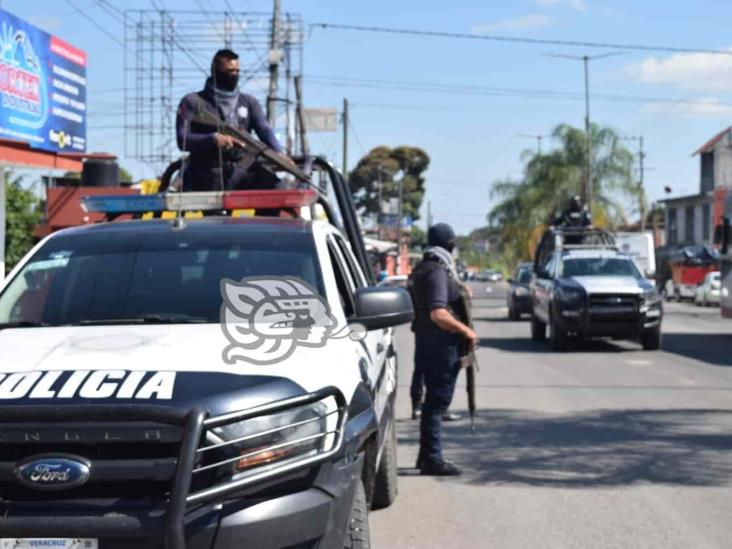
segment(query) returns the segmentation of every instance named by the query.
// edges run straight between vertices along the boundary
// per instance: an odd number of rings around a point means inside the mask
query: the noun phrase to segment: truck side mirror
[[[363,324],[367,330],[374,330],[408,323],[412,321],[414,317],[413,303],[409,294],[404,288],[384,287],[367,287],[358,289],[355,293],[355,315],[348,320],[350,324]]]
[[[651,269],[646,269],[644,272],[644,274],[645,278],[649,279],[653,279],[656,277],[656,273],[655,270]]]

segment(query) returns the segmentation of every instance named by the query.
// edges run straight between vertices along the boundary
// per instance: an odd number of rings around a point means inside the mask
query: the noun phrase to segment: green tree
[[[379,185],[381,185],[381,200],[398,197],[400,183],[403,187],[403,211],[405,216],[410,215],[414,221],[419,219],[419,210],[425,194],[425,178],[423,174],[427,170],[430,160],[426,152],[418,147],[402,146],[394,148],[380,146],[373,149],[361,159],[349,175],[349,183],[357,209],[364,215],[376,215],[378,211]]]
[[[524,174],[522,178],[495,181],[492,186],[492,195],[500,199],[487,216],[491,226],[500,227],[500,246],[509,264],[530,257],[535,239],[549,219],[562,210],[571,197],[581,193],[585,176],[586,136],[584,131],[562,123],[554,129],[553,136],[559,146],[545,154],[524,153]],[[633,156],[615,131],[609,128],[593,125],[590,132],[592,141],[592,216],[594,225],[609,228],[628,222],[623,203],[630,199],[637,203],[639,190],[633,176]]]
[[[32,191],[22,187],[22,177],[12,178],[11,172],[6,172],[4,184],[6,193],[6,225],[5,248],[6,275],[34,245],[33,230],[41,219],[41,213],[38,206],[40,201]]]

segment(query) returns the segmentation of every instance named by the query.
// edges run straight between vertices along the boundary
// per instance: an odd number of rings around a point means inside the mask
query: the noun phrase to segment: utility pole
[[[589,74],[589,57],[586,55],[581,58],[583,59],[585,83],[585,124],[586,146],[586,172],[585,195],[585,201],[591,220],[592,218],[592,209],[591,205],[592,201],[592,151],[590,115]]]
[[[644,160],[645,156],[644,147],[644,137],[640,135],[639,142],[639,193],[641,221],[641,230],[644,231],[646,223],[645,198],[644,177]],[[655,232],[654,234],[654,240],[655,238]]]
[[[343,102],[342,122],[343,128],[343,143],[342,166],[343,177],[348,181],[348,127],[349,123],[348,100],[344,97]]]
[[[433,223],[432,222],[431,201],[427,201],[427,228],[431,227]]]
[[[593,197],[592,174],[592,152],[591,133],[590,110],[589,64],[588,62],[620,54],[621,52],[611,52],[594,56],[576,56],[561,54],[549,54],[550,57],[554,57],[575,60],[579,60],[583,61],[584,75],[585,101],[585,118],[586,154],[585,179],[583,193],[585,204],[591,216],[592,212],[591,205]]]
[[[377,226],[377,233],[379,240],[381,237],[381,229],[382,207],[382,187],[383,189],[382,171],[381,166],[377,166]]]
[[[282,53],[280,45],[281,0],[274,0],[272,27],[269,56],[269,70],[270,78],[268,95],[267,100],[267,116],[270,127],[274,127],[276,118],[276,110],[277,90],[279,74],[279,64]]]
[[[531,134],[518,134],[517,137],[521,137],[535,139],[537,140],[537,155],[541,156],[542,152],[542,143],[543,139],[547,137],[551,137],[551,135]]]
[[[403,206],[403,177],[399,181],[399,185],[397,222],[397,239],[398,249],[397,274],[401,274],[402,244],[402,228]]]
[[[294,77],[294,83],[296,98],[296,113],[301,153],[306,156],[309,155],[309,148],[307,138],[307,129],[305,125],[303,106],[302,77],[299,75]]]
[[[641,231],[645,230],[646,221],[645,198],[644,178],[645,166],[644,161],[645,157],[644,146],[644,136],[629,136],[622,138],[628,141],[638,141],[639,148],[638,150],[639,172],[638,190],[639,198],[640,226]]]

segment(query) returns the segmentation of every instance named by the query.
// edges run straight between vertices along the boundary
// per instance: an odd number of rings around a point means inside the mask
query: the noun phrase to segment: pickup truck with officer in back
[[[411,299],[403,288],[374,288],[350,194],[341,175],[322,159],[302,160],[294,189],[87,197],[85,208],[113,217],[134,218],[63,230],[43,239],[14,269],[0,289],[0,538],[14,548],[49,546],[77,549],[146,548],[369,547],[368,509],[391,505],[397,491],[394,407],[397,362],[392,326],[412,321]],[[269,216],[232,217],[232,211],[265,210]],[[341,215],[334,214],[333,197]]]
[[[551,347],[558,351],[566,351],[572,335],[580,338],[607,337],[639,340],[645,350],[657,350],[661,345],[662,300],[656,286],[642,275],[631,257],[618,251],[611,234],[599,229],[568,227],[547,230],[537,250],[530,290],[532,304],[531,337],[537,341],[546,340],[548,328]]]

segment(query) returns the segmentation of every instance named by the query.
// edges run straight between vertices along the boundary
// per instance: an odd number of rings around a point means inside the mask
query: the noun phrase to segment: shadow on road
[[[507,352],[526,353],[553,353],[548,342],[538,342],[531,339],[527,328],[527,333],[525,337],[496,337],[480,338],[478,343],[480,347],[487,347]],[[611,340],[598,339],[594,340],[578,341],[573,341],[569,352],[610,353],[616,353],[636,351],[636,348],[627,348],[614,344]]]
[[[718,366],[732,367],[732,334],[668,333],[663,336],[662,349],[667,352],[683,356]]]
[[[445,456],[465,469],[461,481],[476,484],[512,484],[543,487],[582,488],[623,486],[646,483],[688,486],[719,486],[732,484],[732,411],[684,409],[658,410],[603,410],[553,416],[525,410],[484,410],[478,413],[476,435],[471,435],[466,421],[445,427]],[[400,426],[399,444],[418,444],[418,425],[414,422],[409,426]],[[399,474],[411,474],[405,467]]]

